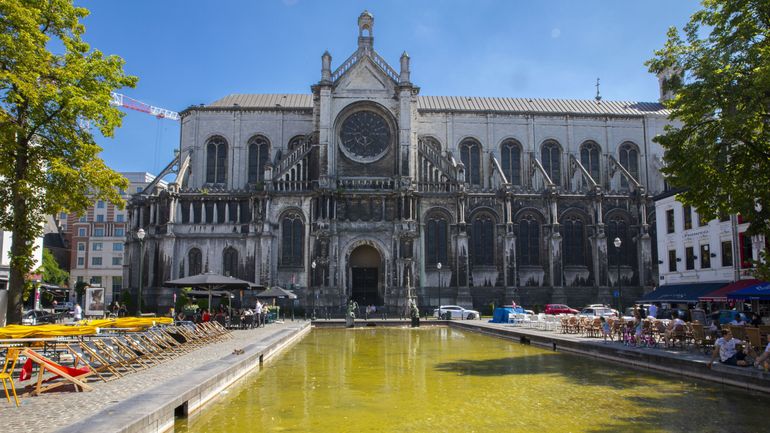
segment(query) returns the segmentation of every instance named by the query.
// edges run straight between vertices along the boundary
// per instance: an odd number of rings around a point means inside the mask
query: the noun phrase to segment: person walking
[[[258,300],[257,300],[254,313],[256,316],[256,327],[258,328],[263,325],[263,319],[262,315],[263,311],[263,307],[262,303]]]
[[[75,321],[79,321],[82,320],[82,309],[78,302],[76,303],[74,307],[73,316]]]

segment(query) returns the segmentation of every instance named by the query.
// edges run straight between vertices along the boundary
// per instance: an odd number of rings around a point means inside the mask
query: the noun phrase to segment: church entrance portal
[[[367,245],[361,245],[353,250],[350,257],[351,281],[351,298],[362,306],[373,305],[380,306],[385,303],[380,291],[380,276],[381,258],[379,252],[374,247]]]

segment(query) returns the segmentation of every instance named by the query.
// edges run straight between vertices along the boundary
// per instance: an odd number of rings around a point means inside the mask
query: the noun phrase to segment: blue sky
[[[374,47],[397,71],[399,55],[406,50],[412,59],[412,79],[424,95],[487,96],[549,98],[594,98],[596,77],[600,77],[602,98],[612,100],[656,101],[658,97],[657,80],[643,65],[664,42],[668,26],[682,27],[700,4],[692,0],[550,0],[534,1],[478,0],[426,1],[412,0],[376,1],[264,0],[260,1],[144,0],[120,1],[76,0],[76,4],[92,10],[86,21],[86,40],[101,51],[125,58],[127,72],[140,78],[136,88],[119,91],[149,104],[180,111],[191,105],[211,102],[232,93],[310,93],[309,87],[320,79],[320,56],[326,49],[333,55],[333,69],[354,52],[357,42],[357,17],[365,8],[374,15]],[[98,138],[106,163],[116,170],[157,172],[169,162],[179,141],[179,124],[129,110],[113,139]]]

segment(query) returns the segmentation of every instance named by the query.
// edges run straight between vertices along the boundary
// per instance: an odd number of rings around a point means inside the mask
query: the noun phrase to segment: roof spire
[[[596,88],[596,94],[595,99],[597,102],[597,103],[601,101],[602,98],[600,94],[600,78],[597,77],[595,86]]]

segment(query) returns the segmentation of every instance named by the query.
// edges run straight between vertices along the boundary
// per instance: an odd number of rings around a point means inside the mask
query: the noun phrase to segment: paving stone
[[[195,369],[204,368],[214,360],[218,360],[228,356],[236,349],[241,349],[250,345],[261,345],[279,335],[283,335],[293,323],[289,322],[285,324],[271,324],[263,328],[233,331],[234,339],[205,346],[150,368],[129,374],[124,377],[107,382],[89,382],[95,390],[87,392],[56,391],[38,396],[25,396],[20,398],[21,407],[17,407],[3,399],[0,403],[0,419],[4,419],[4,425],[13,426],[13,431],[25,432],[34,431],[38,433],[51,432],[94,415],[107,408],[115,407],[117,416],[121,413],[120,403],[165,382],[172,382],[178,379],[184,380],[184,375]],[[29,381],[21,384],[26,385],[33,382]]]

